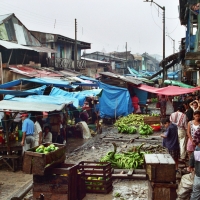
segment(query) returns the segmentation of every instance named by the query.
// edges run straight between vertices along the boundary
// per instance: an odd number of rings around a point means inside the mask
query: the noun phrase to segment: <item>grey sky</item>
[[[77,18],[78,26],[78,40],[80,40],[92,43],[92,49],[86,52],[100,51],[105,50],[106,52],[115,51],[124,51],[126,41],[128,44],[128,49],[133,53],[142,53],[147,52],[150,54],[158,54],[162,56],[162,10],[157,8],[154,4],[143,2],[143,0],[55,0],[0,0],[0,14],[15,13],[16,15],[28,29],[61,34],[74,39],[74,19]],[[185,27],[180,25],[178,10],[178,4],[179,0],[154,0],[159,4],[166,7],[166,34],[169,34],[175,41],[176,48],[178,51],[178,44],[181,38],[185,36]],[[166,36],[166,56],[167,56],[173,53],[173,41]]]

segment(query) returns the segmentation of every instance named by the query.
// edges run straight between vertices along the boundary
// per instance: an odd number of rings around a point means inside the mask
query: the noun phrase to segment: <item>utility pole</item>
[[[74,54],[74,68],[76,72],[77,69],[77,21],[75,18],[75,41]]]
[[[167,74],[167,69],[166,71],[164,62],[165,56],[165,9],[164,5],[163,7],[158,4],[152,0],[148,1],[150,0],[146,0],[143,2],[149,2],[153,3],[159,7],[159,8],[163,10],[163,60],[162,64],[163,70],[163,85],[164,83],[165,78],[166,80]]]
[[[175,54],[175,40],[173,39],[168,35],[165,36],[168,36],[173,42],[173,54]],[[173,67],[173,73],[175,70],[173,65]]]
[[[127,41],[126,43],[126,69],[127,67]]]

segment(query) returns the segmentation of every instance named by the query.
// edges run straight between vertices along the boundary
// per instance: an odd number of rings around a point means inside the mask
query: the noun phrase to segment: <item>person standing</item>
[[[173,124],[177,125],[178,131],[178,135],[180,150],[180,159],[183,161],[185,161],[186,156],[186,152],[187,136],[187,118],[185,114],[184,113],[184,108],[182,107],[178,107],[177,110],[177,112],[172,113],[170,116],[170,120]]]
[[[139,105],[139,99],[134,92],[131,97],[132,105],[134,109],[133,113],[134,112],[135,113],[139,113],[139,108],[140,110]]]
[[[52,132],[51,134],[50,129],[47,125],[44,129],[43,138],[43,142],[48,143],[52,143]]]
[[[187,100],[185,101],[184,101],[183,105],[185,109],[185,112],[187,119],[188,122],[192,120],[193,120],[193,115],[194,111],[193,110],[189,105],[191,101],[192,100]]]
[[[161,117],[166,117],[166,107],[167,101],[165,95],[162,95],[160,99],[159,98],[160,106]]]
[[[194,142],[193,141],[194,134],[199,128],[200,130],[200,111],[198,110],[194,112],[193,117],[195,119],[189,122],[188,123],[187,134],[188,136],[187,149],[189,157],[190,158],[191,153],[195,150],[195,146],[196,146]]]
[[[22,135],[23,133],[22,138],[21,144],[23,147],[23,151],[25,151],[29,149],[30,148],[34,147],[35,139],[33,135],[34,133],[34,122],[28,118],[28,113],[23,113],[22,115],[21,113],[22,122],[23,120],[22,127]]]
[[[166,131],[162,134],[160,135],[163,139],[163,146],[168,149],[169,154],[171,155],[175,162],[176,166],[176,172],[178,172],[178,161],[180,154],[180,150],[178,138],[178,130],[176,125],[172,123],[171,123],[169,118],[163,118],[161,121],[162,125],[165,127]]]
[[[200,110],[200,105],[198,101],[199,100],[195,100],[193,101],[189,104],[191,108],[192,108],[194,112],[198,110]]]
[[[39,116],[35,116],[35,121],[34,126],[35,132],[34,130],[35,145],[35,146],[39,146],[42,142],[42,129],[38,120]]]

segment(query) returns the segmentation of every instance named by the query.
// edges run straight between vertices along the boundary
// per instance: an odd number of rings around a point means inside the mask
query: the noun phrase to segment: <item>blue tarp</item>
[[[24,91],[22,92],[24,93],[28,93],[26,92],[30,93],[23,96],[25,96],[33,94],[43,95],[45,88],[46,90],[46,85],[36,88]],[[15,94],[13,95],[6,95],[4,98],[4,100],[8,100],[15,97],[16,96],[22,96],[20,95]]]
[[[75,86],[79,85],[80,86],[85,86],[94,87],[98,87],[98,84],[94,83],[83,83],[73,82],[72,85],[73,83],[72,87],[74,85]]]
[[[126,88],[122,88],[113,86],[99,82],[99,87],[104,90],[103,91],[102,95],[99,99],[99,104],[100,116],[101,118],[105,118],[109,117],[112,118],[120,116],[125,116],[133,112],[133,109],[131,100],[129,92]]]
[[[16,80],[2,84],[1,83],[0,88],[5,89],[5,88],[9,88],[14,86],[22,84],[21,83],[21,79],[17,80]]]
[[[97,82],[99,81],[93,78],[81,75],[79,76],[78,77],[84,80],[89,80],[90,81]]]
[[[16,97],[9,100],[10,101],[28,102],[43,103],[50,104],[54,104],[58,105],[67,104],[71,103],[72,101],[76,101],[76,99],[63,97],[64,96],[55,96],[57,97],[42,95],[33,95],[29,96],[25,98],[20,98]]]
[[[31,92],[25,91],[11,90],[1,90],[0,88],[0,94],[8,94],[13,95],[11,94],[19,96],[25,96],[35,94],[35,92],[31,91],[33,92],[29,91]]]
[[[146,104],[147,100],[148,92],[137,88],[135,86],[133,90],[134,91],[136,95],[139,99],[139,103],[142,104]]]
[[[69,98],[76,98],[79,102],[78,104],[81,106],[83,106],[85,101],[86,97],[93,96],[97,96],[101,91],[101,89],[85,90],[86,91],[76,92],[68,92],[58,88],[54,87],[53,89],[52,87],[51,94],[50,92],[49,96],[55,96],[55,97],[59,95],[62,96]]]
[[[73,88],[77,86],[71,86],[69,82],[67,81],[61,80],[61,79],[45,78],[39,78],[23,79],[24,78],[17,80],[13,81],[0,85],[0,88],[9,88],[14,86],[19,85],[22,83],[22,85],[29,83],[27,82],[32,82],[44,85],[52,85],[58,87],[60,87]]]

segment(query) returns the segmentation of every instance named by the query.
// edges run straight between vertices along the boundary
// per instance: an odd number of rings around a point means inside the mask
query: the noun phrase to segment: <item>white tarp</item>
[[[66,104],[55,105],[57,104],[51,104],[31,102],[21,102],[15,101],[3,100],[1,101],[0,102],[0,110],[4,110],[21,111],[37,111],[46,112],[59,111],[63,109],[65,105]]]

